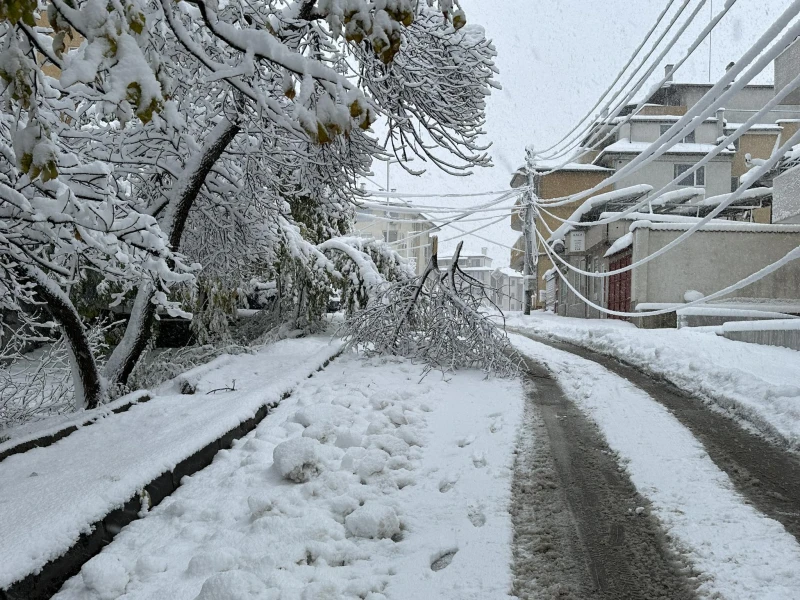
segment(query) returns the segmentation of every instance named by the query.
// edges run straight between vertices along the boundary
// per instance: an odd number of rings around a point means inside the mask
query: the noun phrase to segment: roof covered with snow
[[[651,148],[653,142],[633,142],[626,138],[622,138],[603,149],[598,159],[604,155],[609,153],[620,154],[639,154]],[[663,153],[668,154],[687,154],[704,155],[714,151],[716,147],[714,144],[694,143],[677,143]],[[723,150],[719,155],[732,155],[735,151],[727,150]]]
[[[765,224],[735,221],[731,221],[715,220],[700,227],[699,231],[722,232],[730,232],[737,231],[745,233],[795,233],[800,234],[800,225],[787,225]],[[694,225],[691,223],[669,222],[654,222],[649,218],[631,223],[631,231],[640,228],[644,228],[652,230],[689,230]]]
[[[644,183],[596,195],[585,200],[572,214],[569,219],[553,232],[548,241],[553,241],[562,238],[575,227],[569,222],[573,222],[596,220],[600,214],[610,208],[622,208],[633,205],[652,190],[652,186]]]

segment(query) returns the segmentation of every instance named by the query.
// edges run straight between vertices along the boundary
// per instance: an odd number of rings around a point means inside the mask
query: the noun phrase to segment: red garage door
[[[632,272],[631,270],[618,274],[612,275],[608,278],[607,287],[608,308],[620,312],[630,312],[631,304],[631,288]],[[608,270],[613,271],[631,265],[632,253],[629,251],[615,256],[611,259]],[[608,318],[613,318],[627,320],[629,318],[608,315]]]

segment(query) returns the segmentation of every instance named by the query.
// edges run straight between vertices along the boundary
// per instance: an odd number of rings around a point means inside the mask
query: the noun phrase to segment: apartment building
[[[691,237],[645,265],[607,278],[587,277],[562,266],[560,273],[548,263],[539,270],[538,285],[550,309],[567,316],[596,318],[605,316],[595,306],[627,313],[669,306],[721,290],[777,260],[800,242],[800,165],[783,160],[781,170],[773,170]],[[743,175],[766,159],[800,127],[800,91],[795,90],[737,141],[726,148],[702,168],[680,180],[679,189],[656,199],[621,221],[602,225],[592,224],[639,202],[644,195],[622,197],[612,192],[592,204],[591,208],[573,213],[571,220],[581,220],[581,225],[559,230],[560,243],[551,245],[566,262],[585,271],[607,272],[633,264],[667,245],[720,205],[739,184]],[[775,62],[775,85],[746,85],[726,106],[696,126],[695,130],[662,155],[607,188],[617,191],[634,186],[652,195],[707,156],[721,139],[756,114],[800,69],[800,39]],[[597,148],[584,159],[613,173],[624,169],[701,99],[712,85],[668,82],[632,117],[632,105],[617,119],[599,119],[584,142]],[[770,310],[795,314],[800,310],[800,267],[791,264],[761,280],[718,299],[713,306],[744,318],[744,312]],[[639,326],[674,326],[678,320],[675,311],[664,316],[635,319]]]

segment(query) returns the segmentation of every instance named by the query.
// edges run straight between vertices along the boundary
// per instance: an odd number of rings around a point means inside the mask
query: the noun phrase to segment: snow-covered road
[[[507,316],[507,326],[557,340],[573,343],[616,358],[654,375],[665,379],[686,392],[700,398],[781,444],[800,451],[800,362],[798,352],[785,348],[752,344],[729,340],[711,333],[686,328],[680,329],[638,329],[629,323],[610,319],[583,319],[562,317],[536,310],[529,317],[515,312]]]
[[[227,451],[220,451],[212,465],[192,477],[146,517],[130,525],[55,596],[58,600],[165,599],[175,600],[314,599],[487,599],[507,596],[511,586],[511,523],[508,511],[514,445],[524,399],[519,381],[485,380],[480,373],[467,372],[445,377],[433,372],[420,382],[421,368],[403,360],[363,360],[350,355],[339,359],[316,377],[305,382],[252,432]],[[283,472],[308,481],[296,483],[281,477]]]
[[[676,544],[701,574],[698,592],[703,597],[736,600],[788,600],[796,597],[800,586],[800,547],[795,539],[777,522],[766,517],[744,501],[725,474],[713,463],[700,443],[662,406],[630,383],[593,362],[516,335],[512,341],[524,354],[548,366],[569,398],[597,424],[611,449],[617,453],[639,492],[651,502],[654,513]]]

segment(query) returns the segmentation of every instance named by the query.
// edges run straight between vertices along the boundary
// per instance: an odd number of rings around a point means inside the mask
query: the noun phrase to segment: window
[[[693,173],[687,175],[678,182],[678,185],[687,186],[705,186],[705,168],[701,167]],[[694,165],[686,164],[674,164],[674,178],[678,178],[691,169]]]
[[[383,231],[384,241],[390,243],[397,242],[398,238],[398,230],[391,230],[389,231]]]
[[[739,178],[737,177],[731,177],[731,181],[730,192],[734,192],[738,189],[739,185]]]
[[[686,135],[680,142],[687,143],[695,143],[696,138],[695,137],[695,131],[693,130]],[[672,124],[660,124],[660,135],[664,135],[672,126]]]

